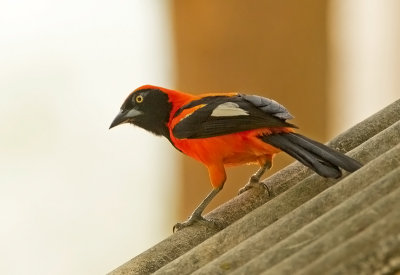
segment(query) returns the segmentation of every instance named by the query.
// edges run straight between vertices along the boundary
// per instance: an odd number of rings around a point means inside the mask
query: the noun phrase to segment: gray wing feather
[[[241,94],[240,96],[244,98],[244,99],[263,111],[264,112],[271,114],[276,117],[285,120],[292,119],[293,117],[284,106],[271,99],[255,95],[247,95]]]

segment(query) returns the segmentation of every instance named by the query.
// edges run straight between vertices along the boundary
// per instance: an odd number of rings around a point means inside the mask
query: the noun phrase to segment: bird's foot
[[[176,232],[186,227],[191,226],[194,224],[200,224],[205,226],[214,228],[218,227],[216,223],[214,221],[206,219],[203,216],[199,215],[193,215],[189,217],[189,219],[183,222],[175,224],[173,227],[173,232]]]
[[[252,176],[247,184],[239,190],[238,195],[239,195],[253,188],[261,189],[263,191],[267,191],[269,196],[271,195],[271,191],[267,185],[260,181],[259,182],[259,178]]]

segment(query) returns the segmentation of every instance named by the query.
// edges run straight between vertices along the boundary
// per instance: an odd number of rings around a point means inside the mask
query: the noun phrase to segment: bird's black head
[[[163,135],[169,139],[169,132],[167,125],[172,107],[167,94],[157,87],[151,86],[142,86],[130,94],[122,105],[119,113],[110,125],[110,129],[118,125],[125,123],[130,123],[136,125],[157,135]]]

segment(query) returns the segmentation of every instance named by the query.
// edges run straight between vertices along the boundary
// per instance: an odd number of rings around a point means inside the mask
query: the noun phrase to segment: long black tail
[[[358,169],[362,166],[359,162],[333,149],[299,134],[295,133],[281,133],[279,134],[275,134],[259,137],[265,142],[284,151],[323,177],[332,178],[339,178],[342,174],[339,168],[341,168],[347,171],[352,172]]]

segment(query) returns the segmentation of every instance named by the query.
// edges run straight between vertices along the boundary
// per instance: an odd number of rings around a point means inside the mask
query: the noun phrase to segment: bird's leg
[[[244,187],[239,190],[239,194],[240,194],[250,189],[255,187],[258,188],[263,187],[261,188],[267,189],[268,193],[270,193],[270,191],[267,186],[263,184],[260,180],[263,174],[272,167],[272,161],[270,160],[266,160],[263,165],[258,169],[256,173],[251,176],[249,181]]]
[[[207,225],[216,226],[213,222],[207,220],[202,217],[202,213],[207,206],[218,193],[222,190],[226,177],[225,169],[223,163],[209,165],[208,170],[211,182],[213,189],[206,197],[198,206],[191,215],[188,220],[182,223],[177,223],[173,228],[174,232],[183,228],[191,225],[196,222],[200,222],[207,223]]]
[[[222,186],[220,187],[214,188],[206,197],[196,208],[190,216],[189,219],[184,222],[180,223],[177,223],[173,228],[173,232],[177,231],[183,228],[191,225],[195,223],[195,222],[199,222],[203,221],[207,222],[207,220],[203,218],[202,213],[207,206],[218,193],[222,190]]]
[[[260,181],[260,179],[265,172],[271,168],[271,166],[272,166],[270,161],[267,161],[264,165],[259,168],[256,173],[251,176],[249,183],[252,184],[259,183]]]

